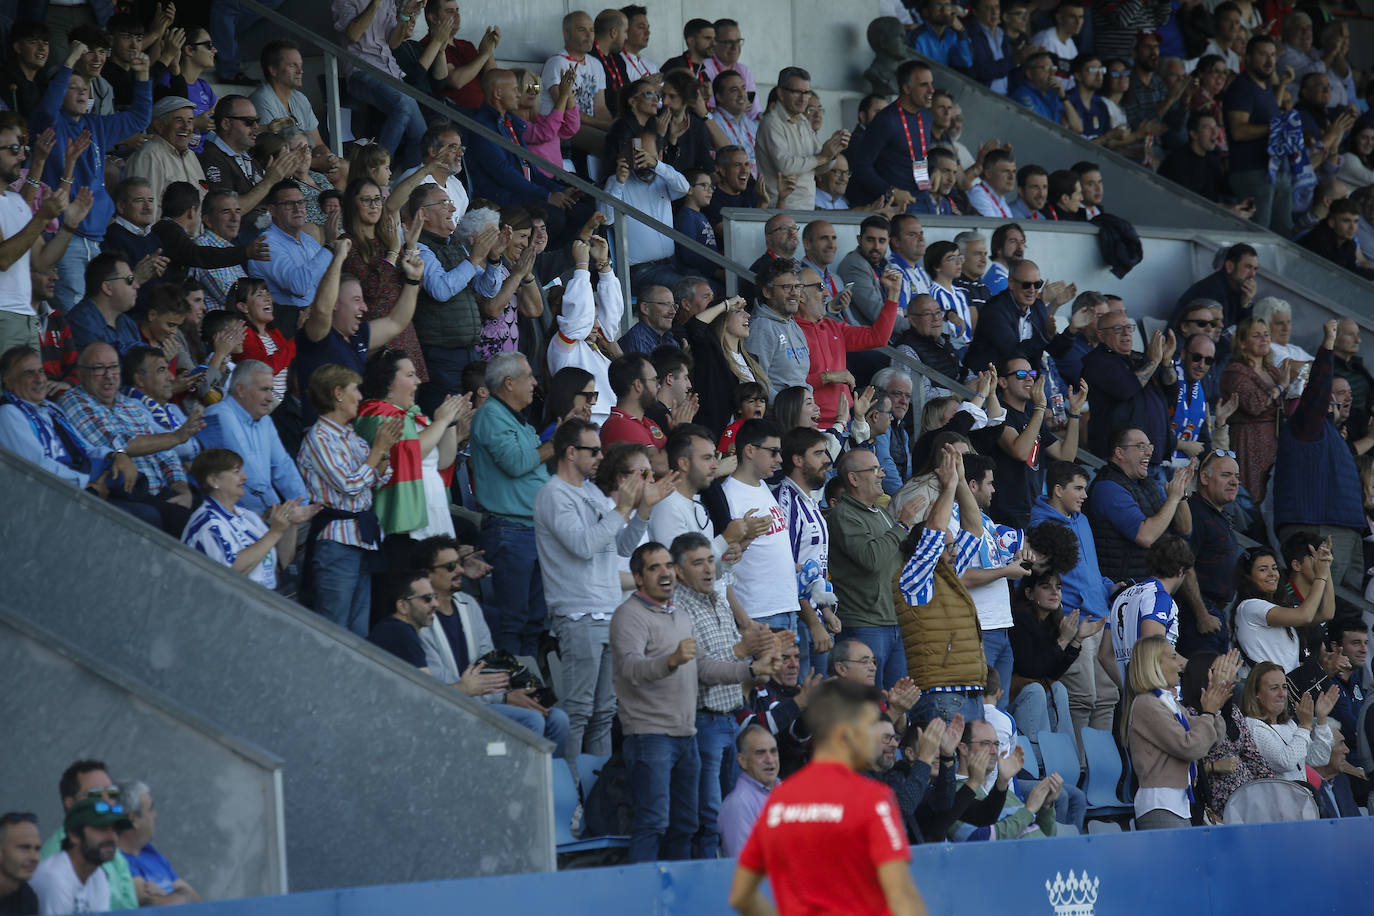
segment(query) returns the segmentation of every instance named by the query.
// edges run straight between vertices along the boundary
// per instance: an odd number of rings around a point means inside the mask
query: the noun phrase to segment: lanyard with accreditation
[[[918,112],[917,116],[918,128],[917,134],[920,141],[921,154],[918,161],[907,119],[907,111],[898,109],[912,163],[913,178],[919,190],[928,191],[931,187],[929,176],[927,160],[927,148],[923,125]]]

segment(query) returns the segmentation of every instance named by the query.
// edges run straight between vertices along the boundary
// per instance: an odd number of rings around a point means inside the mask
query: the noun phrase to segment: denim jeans
[[[958,714],[962,714],[966,722],[984,719],[982,693],[971,695],[960,692],[927,692],[923,693],[909,714],[909,721],[919,726],[926,724],[938,716],[948,723]]]
[[[493,605],[483,609],[489,612],[488,621],[495,646],[517,655],[536,655],[540,636],[546,631],[547,612],[533,526],[494,516],[487,516],[482,523],[482,542],[486,561],[493,566],[492,581]]]
[[[733,715],[699,710],[696,715],[696,738],[701,765],[698,797],[699,826],[693,842],[692,858],[715,858],[719,855],[720,837],[717,820],[724,793],[727,772],[737,765],[734,746],[736,734],[736,723]]]
[[[243,72],[237,41],[239,36],[261,20],[257,14],[243,9],[242,5],[234,0],[213,0],[210,9],[207,30],[218,52],[215,69],[218,76],[227,79]],[[279,8],[285,0],[258,0],[262,5],[271,9]]]
[[[78,303],[84,298],[85,292],[84,272],[87,265],[101,251],[99,243],[79,236],[75,236],[70,239],[68,246],[57,262],[58,278],[54,295],[51,303],[55,309],[65,316]]]
[[[612,657],[610,649],[609,620],[597,620],[584,616],[575,621],[565,616],[554,616],[553,631],[559,642],[559,656],[563,669],[563,694],[556,703],[569,719],[568,739],[569,755],[574,759],[581,753],[608,755],[612,752],[611,731],[617,704],[612,677]]]
[[[315,594],[313,610],[365,639],[368,632],[371,602],[371,577],[370,568],[371,552],[320,537],[315,543],[312,564],[313,585]]]
[[[899,627],[892,625],[879,627],[844,627],[836,637],[836,643],[846,640],[859,640],[868,646],[873,653],[877,667],[874,685],[885,690],[890,689],[896,682],[907,675],[906,654]]]
[[[798,614],[794,612],[787,612],[759,618],[755,618],[755,622],[762,623],[776,630],[789,630],[796,634],[798,623]]]
[[[816,652],[809,628],[801,625],[801,631],[798,635],[801,651],[800,655],[799,682],[804,681],[810,671],[817,671],[822,678],[828,675],[830,651]]]
[[[372,74],[357,70],[348,77],[347,88],[350,95],[381,111],[386,116],[376,142],[388,150],[394,150],[393,167],[399,171],[420,163],[419,143],[426,129],[426,122],[415,100],[384,84]]]
[[[479,358],[476,350],[472,348],[452,348],[432,346],[423,346],[422,350],[430,378],[430,384],[442,389],[446,394],[460,394],[462,390],[462,374],[465,367]]]
[[[1254,199],[1255,211],[1251,221],[1286,237],[1292,233],[1292,179],[1285,162],[1278,168],[1275,178],[1271,179],[1266,170],[1248,170],[1232,172],[1230,178],[1231,189],[1240,200],[1250,197]]]
[[[532,709],[504,704],[492,704],[489,708],[494,711],[555,743],[554,758],[565,758],[569,728],[569,718],[561,709],[551,708],[547,717]]]
[[[1048,695],[1042,684],[1033,682],[1024,686],[1010,704],[1009,712],[1016,724],[1018,730],[1033,742],[1037,742],[1040,731],[1055,731],[1072,737],[1075,733],[1069,707],[1067,690],[1059,681],[1053,681]]]
[[[997,704],[997,708],[1007,712],[1013,668],[1013,654],[1009,638],[1009,627],[998,629],[984,629],[983,634],[983,645],[987,664],[990,669],[996,670],[999,676],[1002,690],[1001,696]]]
[[[701,764],[695,736],[631,735],[625,738],[624,749],[633,814],[628,856],[630,863],[689,859],[698,822],[698,790]]]

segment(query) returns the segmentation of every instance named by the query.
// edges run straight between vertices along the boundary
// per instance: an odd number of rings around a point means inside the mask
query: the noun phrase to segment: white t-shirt
[[[768,487],[762,483],[752,487],[731,476],[724,481],[723,489],[732,518],[742,518],[751,509],[757,509],[756,515],[771,518],[769,530],[750,544],[736,565],[734,589],[737,597],[745,611],[753,619],[800,611],[796,592],[796,574],[786,519]]]
[[[1109,617],[1114,653],[1124,682],[1127,667],[1131,659],[1134,646],[1140,637],[1140,626],[1143,621],[1152,621],[1164,626],[1166,636],[1172,645],[1176,645],[1179,633],[1177,604],[1158,579],[1151,578],[1123,590],[1113,603]]]
[[[594,115],[596,94],[606,89],[604,68],[595,64],[595,59],[590,56],[580,63],[563,53],[558,53],[549,58],[544,65],[541,75],[541,85],[545,88],[539,98],[539,114],[548,115],[553,109],[552,93],[556,90],[564,70],[578,63],[575,93],[578,109],[583,116]]]
[[[678,535],[691,532],[701,533],[710,540],[717,563],[715,591],[724,598],[727,587],[734,584],[733,565],[721,562],[721,556],[729,546],[722,537],[714,535],[709,513],[698,496],[690,499],[675,490],[653,507],[646,534],[647,538],[669,546]]]
[[[26,250],[7,270],[0,271],[0,311],[30,316],[36,315],[31,303],[32,286],[29,269],[30,261],[30,251]],[[20,233],[33,217],[33,212],[20,194],[6,188],[0,198],[0,237],[9,239]]]
[[[455,208],[455,211],[452,218],[455,222],[464,216],[469,206],[469,196],[458,175],[450,175],[443,186]],[[399,184],[421,167],[417,166],[403,172],[393,180],[393,187]],[[438,184],[432,175],[426,177],[420,184]]]
[[[96,868],[83,885],[77,875],[67,852],[63,851],[40,862],[29,884],[39,898],[39,914],[104,913],[110,909],[110,888],[104,868]]]
[[[1070,38],[1064,41],[1060,41],[1055,27],[1050,27],[1032,36],[1029,44],[1043,47],[1057,58],[1056,68],[1062,85],[1067,90],[1073,87],[1073,79],[1065,75],[1069,71],[1069,66],[1078,55],[1078,50],[1074,39]]]
[[[969,589],[970,596],[974,599],[981,629],[985,631],[1011,628],[1012,624],[1011,595],[1007,579],[997,579]],[[997,538],[993,522],[983,514],[984,533],[978,548],[969,568],[988,569],[998,569],[1007,566],[1011,559]],[[952,531],[959,524],[952,519],[951,526]]]
[[[1248,658],[1255,663],[1271,661],[1277,664],[1286,672],[1291,671],[1299,666],[1300,656],[1300,645],[1295,631],[1287,627],[1273,627],[1266,622],[1267,614],[1273,603],[1263,599],[1254,598],[1241,601],[1236,607],[1236,639],[1239,647]]]

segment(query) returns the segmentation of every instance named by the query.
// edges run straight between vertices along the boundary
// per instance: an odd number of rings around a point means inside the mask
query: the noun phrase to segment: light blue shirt
[[[480,274],[470,260],[464,260],[451,270],[445,271],[434,252],[426,244],[420,244],[416,247],[425,267],[422,285],[425,292],[437,301],[446,301],[451,299],[471,284],[475,292],[485,298],[494,298],[503,282],[500,265],[489,263]]]
[[[271,261],[249,261],[245,269],[249,276],[264,279],[275,303],[300,307],[309,307],[332,260],[333,253],[302,231],[299,239],[293,238],[274,223],[265,230],[264,235],[270,246]]]
[[[28,418],[20,408],[11,404],[0,405],[0,447],[34,464],[79,488],[83,488],[89,483],[91,476],[77,471],[68,463],[75,457],[69,455],[58,437],[50,411],[58,408],[45,401],[35,412],[43,429],[43,433],[36,433]],[[104,470],[103,464],[113,451],[111,448],[89,444],[72,425],[71,430],[75,440],[83,449],[92,464],[91,471],[96,476]]]
[[[626,183],[621,183],[613,172],[604,188],[612,196],[669,226],[674,224],[671,202],[684,196],[690,188],[686,178],[666,163],[661,162],[654,168],[655,178],[647,184],[632,173]],[[631,266],[674,257],[674,242],[660,233],[632,219],[625,227]],[[615,211],[603,204],[598,204],[598,210],[605,215],[607,225],[615,224]]]
[[[243,461],[243,470],[247,477],[244,487],[244,494],[236,506],[250,511],[261,512],[281,501],[299,498],[308,499],[308,492],[299,471],[281,443],[270,415],[253,420],[242,406],[231,396],[207,408],[204,417],[207,425],[196,435],[204,448],[224,448],[234,451]]]

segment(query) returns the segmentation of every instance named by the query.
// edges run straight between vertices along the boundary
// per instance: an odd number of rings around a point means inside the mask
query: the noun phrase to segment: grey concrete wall
[[[205,900],[280,894],[287,892],[281,759],[228,735],[159,694],[119,674],[94,657],[63,644],[26,619],[0,607],[0,695],[5,698],[6,753],[0,756],[0,808],[35,811],[45,837],[61,827],[62,809],[57,789],[59,775],[74,759],[93,758],[106,761],[115,780],[136,779],[150,785],[158,816],[155,844]]]
[[[327,621],[267,591],[111,508],[0,451],[0,543],[5,544],[5,600],[16,613],[240,737],[285,759],[285,797],[291,890],[301,890],[542,870],[554,867],[550,744]],[[46,730],[14,736],[24,743],[47,740]]]

